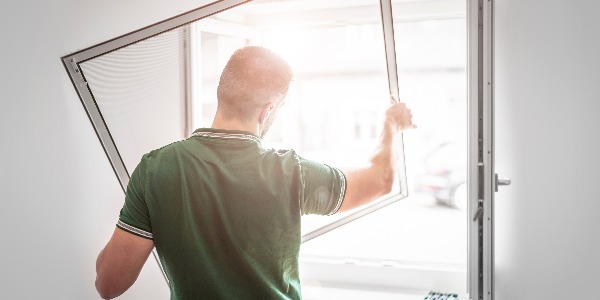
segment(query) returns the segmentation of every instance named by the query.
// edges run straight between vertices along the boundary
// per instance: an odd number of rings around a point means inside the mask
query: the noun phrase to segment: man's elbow
[[[123,291],[117,287],[106,280],[99,276],[98,275],[95,282],[95,286],[97,291],[102,299],[112,299],[117,297],[121,295],[124,291]]]
[[[394,171],[390,169],[391,170],[385,170],[381,175],[379,178],[379,190],[380,192],[378,196],[382,196],[391,193],[393,188],[395,177]]]
[[[114,298],[112,291],[109,289],[107,284],[102,281],[99,277],[97,277],[95,282],[95,286],[97,291],[99,295],[102,299],[110,299]]]
[[[394,164],[386,160],[377,159],[373,159],[372,164],[370,168],[371,175],[371,179],[374,190],[372,191],[376,194],[376,198],[386,195],[392,192],[393,186],[394,185],[396,169]]]
[[[391,193],[393,188],[394,179],[393,175],[391,178],[387,178],[383,179],[382,187],[381,190],[381,194],[380,196],[386,195]]]

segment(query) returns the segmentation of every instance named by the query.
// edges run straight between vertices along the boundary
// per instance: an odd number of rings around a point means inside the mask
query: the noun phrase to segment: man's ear
[[[261,111],[259,117],[259,124],[262,126],[268,118],[270,114],[274,109],[275,105],[272,103],[268,103],[270,104],[265,105]]]

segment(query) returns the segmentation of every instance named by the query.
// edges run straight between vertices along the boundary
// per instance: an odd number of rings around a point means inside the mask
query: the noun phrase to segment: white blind
[[[181,27],[136,43],[85,62],[80,65],[113,139],[130,175],[144,153],[183,138],[184,126],[184,109],[186,93],[186,77],[185,32]]]

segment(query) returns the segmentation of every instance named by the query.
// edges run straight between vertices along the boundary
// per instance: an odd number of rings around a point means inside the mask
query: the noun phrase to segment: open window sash
[[[121,185],[125,191],[132,170],[143,153],[187,136],[192,126],[191,98],[192,74],[190,64],[193,59],[190,45],[193,32],[189,28],[192,23],[202,25],[203,19],[207,21],[215,14],[235,10],[237,6],[261,1],[218,1],[192,11],[134,32],[63,57],[63,61]],[[397,182],[392,193],[358,209],[313,222],[311,227],[303,231],[302,243],[406,197],[408,193],[404,164],[403,144],[400,138],[399,168]],[[379,1],[385,53],[379,55],[385,56],[389,93],[399,99],[391,0]],[[167,120],[166,125],[155,121],[161,118]],[[211,26],[199,26],[209,31]]]

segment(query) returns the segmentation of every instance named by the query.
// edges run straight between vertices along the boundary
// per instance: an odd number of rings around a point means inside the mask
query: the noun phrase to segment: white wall
[[[154,1],[130,0],[110,0],[104,1],[76,0],[26,1],[3,1],[0,11],[0,204],[0,299],[98,299],[94,287],[96,256],[111,234],[123,201],[123,194],[98,140],[59,58],[78,49],[84,48],[205,4],[210,0]],[[138,284],[121,298],[126,299],[168,299],[168,291],[153,260],[143,271]]]
[[[600,2],[584,0],[497,0],[495,4],[496,14],[496,131],[496,165],[499,175],[513,178],[512,186],[504,188],[496,195],[496,278],[497,300],[543,299],[597,299],[600,276],[600,189],[600,88],[600,17]]]
[[[3,3],[0,15],[0,102],[0,292],[3,299],[96,299],[93,283],[95,257],[111,233],[122,201],[122,193],[100,145],[59,59],[63,55],[97,43],[204,4],[207,0],[162,1],[74,0],[35,1],[26,0]],[[600,3],[583,0],[498,0],[496,4],[496,37],[497,165],[498,173],[513,178],[513,185],[497,193],[497,268],[497,295],[499,300],[584,298],[595,291],[600,275],[600,222],[596,217],[600,207],[600,199],[598,195],[600,139],[596,129],[600,127],[600,97],[598,93],[600,40],[600,19],[596,17]],[[166,299],[168,292],[157,273],[145,270],[135,288],[127,293],[124,299]]]

